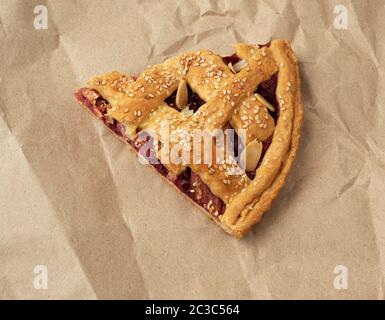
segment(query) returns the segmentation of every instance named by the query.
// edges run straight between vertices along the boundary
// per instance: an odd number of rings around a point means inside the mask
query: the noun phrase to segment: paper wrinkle
[[[233,17],[237,15],[238,14],[238,10],[225,10],[222,12],[215,12],[216,8],[212,8],[205,10],[199,14],[201,18],[206,17]]]
[[[358,8],[354,10],[354,7],[359,5],[352,2],[351,5],[353,10],[351,10],[352,13],[354,17],[355,18],[351,19],[357,21],[358,32],[356,31],[355,35],[356,37],[358,33],[358,37],[360,39],[356,39],[355,44],[363,47],[361,52],[366,52],[374,63],[377,69],[379,65],[373,44],[373,40],[375,40],[375,35],[367,24],[369,20],[365,17],[360,18],[360,16],[356,14],[359,12]],[[370,32],[373,39],[369,39],[369,35],[367,34]],[[362,29],[365,28],[366,32]],[[367,50],[368,47],[371,50]]]
[[[348,140],[352,143],[356,150],[362,152],[362,149],[369,153],[369,146],[365,142],[365,140],[362,141],[358,138],[353,135],[348,125],[344,116],[338,107],[333,110],[326,110],[324,109],[319,111],[318,113],[317,108],[307,110],[314,114],[322,121],[324,125],[332,128],[332,130],[338,132],[337,139],[336,141],[343,141],[344,139]],[[319,113],[323,112],[324,114]]]
[[[119,204],[126,200],[121,197],[119,189],[116,187],[120,184],[116,179],[116,177],[119,173],[114,169],[116,166],[116,161],[114,162],[114,158],[112,155],[110,146],[109,142],[111,137],[110,132],[99,123],[98,124],[98,134],[101,146],[104,152],[104,158],[108,167],[110,177],[114,182],[115,191],[116,197],[116,203]],[[138,271],[139,271],[143,284],[144,290],[149,299],[151,299],[150,293],[147,287],[145,274],[144,274],[141,263],[139,263],[140,259],[138,256],[137,244],[138,240],[135,238],[135,234],[131,230],[132,228],[129,217],[126,216],[122,210],[122,208],[119,208],[119,214],[123,221],[126,228],[133,240],[132,243],[132,251],[136,265]],[[127,149],[127,146],[120,144],[118,149]]]
[[[374,231],[379,258],[379,264],[380,270],[382,274],[378,296],[381,300],[385,298],[385,292],[384,288],[385,280],[385,236],[383,233],[383,227],[385,224],[385,216],[384,214],[385,202],[383,197],[377,199],[373,194],[383,192],[385,177],[385,168],[380,166],[378,162],[373,159],[374,161],[371,162],[371,167],[372,171],[369,180],[372,183],[368,185],[368,189],[370,202],[369,204],[371,209],[370,211],[371,215],[371,219]],[[382,172],[382,176],[380,178],[380,173],[374,172],[373,167],[375,168],[377,167]],[[380,185],[376,187],[375,183],[380,180]]]
[[[123,200],[119,195],[119,191],[117,188],[118,183],[115,178],[116,176],[114,168],[114,164],[112,160],[111,151],[108,143],[105,139],[106,136],[110,134],[106,129],[98,124],[99,131],[98,129],[100,143],[103,149],[104,153],[104,158],[107,164],[110,176],[114,183],[116,198],[116,203],[120,204]],[[151,293],[147,290],[146,279],[143,272],[141,264],[139,263],[140,259],[138,259],[138,255],[136,247],[137,240],[135,239],[134,234],[131,230],[131,226],[129,220],[123,212],[121,208],[119,213],[123,220],[124,224],[131,236],[133,240],[133,244],[132,251],[135,258],[135,261],[137,268],[139,271],[143,282],[144,290],[148,295]],[[125,148],[127,146],[122,146]]]
[[[338,197],[340,197],[351,188],[354,186],[357,181],[357,180],[359,177],[359,173],[356,175],[355,175],[351,178],[339,189],[338,193]]]
[[[296,35],[299,30],[300,20],[297,12],[295,7],[293,3],[289,1],[286,1],[286,2],[283,9],[280,13],[280,15],[284,16],[288,16],[291,18],[287,21],[289,22],[294,34],[291,39],[295,39]],[[277,28],[274,33],[279,33],[283,30],[279,30],[280,25],[277,24]]]
[[[250,292],[250,296],[254,299],[275,299],[270,291],[268,284],[263,277],[261,277],[259,272],[261,269],[257,262],[258,259],[262,265],[265,262],[263,258],[259,259],[258,257],[261,256],[260,251],[264,250],[258,247],[256,248],[257,252],[256,257],[252,247],[254,246],[250,245],[251,241],[247,238],[245,246],[244,243],[235,243],[234,248],[235,246],[243,277],[249,288]],[[249,237],[256,241],[256,237]]]
[[[27,168],[28,172],[30,172],[30,176],[26,179],[38,187],[33,189],[40,190],[51,210],[50,214],[57,214],[52,205],[49,195],[45,192],[44,187],[41,183],[40,179],[36,176],[32,166],[31,165],[31,160],[27,156],[24,151],[23,145],[11,131],[7,123],[0,121],[0,125],[5,124],[8,131],[8,137],[4,136],[5,139],[11,139],[13,143],[9,142],[8,145],[15,144],[12,148],[12,154],[17,152],[17,156],[22,155],[21,159],[15,156],[14,157]],[[9,243],[6,241],[7,237],[2,240],[4,248],[15,246],[16,248],[20,245],[26,248],[32,243],[37,240],[41,240],[47,238],[42,234],[37,234],[32,229],[30,233],[25,233],[22,229],[24,226],[20,228],[18,234],[23,236],[19,238],[11,238]],[[7,274],[10,277],[5,277],[0,280],[0,297],[8,299],[15,299],[20,298],[16,292],[12,288],[12,284],[11,275]],[[71,242],[68,238],[63,225],[55,224],[54,227],[46,231],[48,237],[49,233],[52,232],[64,234],[66,243],[71,247]],[[14,179],[15,179],[20,172],[15,172]],[[49,216],[46,220],[51,220]],[[15,210],[14,206],[11,210]],[[10,153],[10,150],[6,151]]]
[[[30,169],[31,174],[34,176],[34,180],[39,186],[46,196],[45,197],[52,208],[53,213],[57,214],[57,209],[56,211],[55,206],[49,194],[50,193],[45,190],[47,190],[42,183],[31,164],[32,161],[28,159],[28,157],[25,153],[25,151],[22,144],[21,146],[20,144],[20,150],[23,155],[25,162]],[[61,230],[62,229],[69,246],[74,250],[74,251],[75,256],[77,251],[73,243],[71,240],[71,236],[63,226],[60,226]],[[98,296],[92,284],[92,282],[87,274],[81,259],[79,259],[79,263],[85,277],[85,278],[89,280],[88,285],[92,288],[93,292],[95,295],[95,297],[99,297]],[[15,141],[19,141],[16,138]],[[58,218],[59,218],[60,221],[60,215]]]
[[[371,75],[371,80],[374,85],[370,88],[372,92],[369,91],[369,105],[376,106],[376,110],[379,114],[378,117],[374,116],[373,123],[376,121],[379,125],[373,126],[371,122],[367,127],[369,132],[365,132],[358,140],[355,135],[350,134],[352,142],[366,151],[366,161],[361,167],[358,175],[354,176],[349,184],[345,185],[339,194],[340,196],[355,185],[360,180],[357,178],[363,178],[365,181],[360,181],[361,187],[368,190],[372,180],[371,179],[370,169],[365,170],[370,175],[366,178],[361,176],[362,169],[372,166],[370,163],[374,161],[384,170],[384,162],[382,156],[378,156],[384,153],[378,148],[377,143],[378,135],[374,134],[373,138],[369,133],[377,131],[382,127],[380,105],[377,101],[378,97],[377,93],[384,90],[379,90],[380,80],[381,65],[378,60],[376,46],[376,38],[374,32],[366,22],[371,21],[364,18],[360,18],[358,11],[354,9],[355,5],[352,3],[352,15],[356,18],[349,21],[358,21],[354,36],[356,41],[352,44],[348,44],[345,38],[339,39],[354,53],[358,56],[360,54],[353,48],[356,47],[362,55],[370,59],[367,62],[370,67]],[[380,266],[380,272],[382,269],[382,280],[378,294],[378,298],[383,298],[384,268],[385,264],[383,248],[385,243],[382,234],[379,234],[378,225],[379,221],[376,217],[376,210],[372,205],[372,193],[367,194],[367,206],[370,219],[372,226],[375,239],[375,248],[377,255],[377,261]],[[366,108],[370,116],[375,114],[371,108]],[[349,133],[348,124],[344,123],[347,133]],[[362,93],[366,93],[365,88],[362,88]],[[339,118],[345,119],[342,114]]]
[[[3,36],[6,37],[6,34],[5,29],[3,25],[1,17],[0,18],[0,30]]]
[[[384,299],[384,290],[385,272],[381,266],[384,266],[385,260],[384,251],[383,253],[384,243],[385,243],[379,234],[379,229],[377,226],[378,222],[373,213],[372,210],[369,210],[372,225],[374,237],[375,237],[375,246],[379,268],[380,273],[382,273],[382,277],[380,278],[378,291],[377,295],[379,299]],[[369,198],[368,205],[370,209],[371,207],[371,202]]]
[[[7,118],[7,115],[4,108],[4,103],[3,105],[2,101],[0,97],[0,117],[7,130],[10,135],[12,135],[12,131],[10,126],[9,121]],[[5,138],[5,135],[4,136]]]
[[[15,139],[31,176],[45,196],[50,208],[43,215],[56,217],[65,239],[73,253],[84,277],[84,286],[88,285],[96,298],[162,298],[179,291],[188,282],[190,291],[185,296],[212,298],[216,288],[208,288],[208,283],[225,285],[246,298],[266,299],[299,297],[336,298],[385,297],[385,251],[383,183],[385,179],[385,162],[383,126],[384,70],[380,46],[383,41],[382,31],[374,27],[365,9],[376,7],[383,12],[385,7],[374,1],[367,4],[347,3],[349,14],[349,30],[334,30],[333,25],[333,4],[303,1],[269,1],[233,3],[216,1],[175,3],[171,0],[162,3],[117,1],[107,10],[107,2],[94,3],[82,0],[80,10],[69,2],[46,1],[49,12],[49,30],[37,31],[32,28],[33,4],[15,3],[4,4],[3,8],[12,7],[12,22],[7,15],[0,15],[0,36],[6,44],[1,50],[1,57],[0,122],[5,133],[0,139]],[[169,199],[159,200],[155,215],[131,214],[140,211],[142,196],[135,199],[134,192],[127,192],[127,183],[143,166],[127,166],[126,146],[111,142],[115,137],[83,111],[81,116],[70,91],[94,74],[97,63],[124,56],[122,70],[137,70],[149,63],[159,63],[166,58],[200,46],[220,52],[224,47],[230,48],[233,42],[261,42],[271,38],[285,37],[291,39],[300,61],[305,110],[304,134],[294,167],[286,184],[262,223],[245,240],[239,241],[209,234],[215,225],[201,226],[193,219],[189,222],[201,237],[202,245],[196,245],[194,253],[206,255],[200,263],[187,265],[186,252],[178,246],[167,246],[167,237],[175,237],[175,242],[196,243],[196,233],[177,229],[186,227],[177,219],[169,223],[163,217],[162,204]],[[113,40],[107,58],[101,42],[95,43],[94,53],[82,51],[83,37],[76,33],[94,29],[91,15],[95,10],[108,12],[108,27],[100,31],[110,32],[109,37],[114,37],[114,29],[127,28],[127,38]],[[352,274],[350,291],[338,292],[332,287],[333,267],[345,262]],[[15,279],[8,276],[0,278],[0,296],[19,298]],[[151,242],[168,253],[158,258],[155,264],[147,255]],[[223,257],[233,260],[233,272],[220,264],[214,277],[210,275],[213,261],[228,261]],[[173,268],[186,268],[185,279],[179,272],[177,278],[163,279]],[[47,138],[41,135],[40,120],[46,125],[54,126],[59,133],[47,127]],[[154,180],[138,181],[143,188],[157,182],[159,178],[154,175]],[[20,233],[17,238],[6,242],[11,245],[25,241]],[[120,16],[129,13],[126,24],[121,25]],[[0,191],[14,181],[2,181]],[[150,222],[155,226],[150,232],[145,225]],[[50,288],[58,296],[62,288]],[[127,42],[133,45],[128,51],[123,44]],[[26,197],[21,193],[16,196],[22,202]],[[163,281],[164,288],[156,284],[160,277]],[[97,61],[93,64],[85,64],[86,59]],[[204,245],[205,238],[210,239],[210,246]],[[71,12],[71,23],[64,15]],[[28,82],[17,76],[25,74]],[[42,92],[41,103],[37,92]],[[37,205],[31,200],[31,208]]]
[[[103,127],[101,123],[97,123],[98,128],[97,131],[98,131],[99,143],[103,152],[103,159],[106,165],[105,166],[108,170],[108,175],[110,179],[110,181],[114,189],[113,196],[114,194],[114,198],[112,201],[117,203],[118,204],[119,204],[119,200],[118,195],[119,193],[117,184],[115,178],[114,174],[113,165],[111,162],[110,148],[106,145],[104,138],[107,134],[111,133]]]
[[[381,169],[385,171],[385,150],[382,150],[378,144],[377,143],[376,139],[366,134],[365,139],[366,142],[369,147],[370,155],[375,162]]]
[[[155,298],[151,297],[151,291],[147,288],[149,288],[143,267],[142,263],[140,263],[141,259],[138,253],[140,250],[137,245],[138,241],[135,235],[136,234],[131,231],[131,225],[129,219],[123,213],[122,217],[125,225],[128,230],[129,230],[133,240],[133,246],[132,251],[135,258],[135,262],[143,283],[144,291],[147,299],[153,299]]]
[[[59,220],[68,225],[68,213],[70,213],[67,208],[67,214],[63,213],[63,208],[61,209],[62,204],[58,204],[58,200],[60,201],[52,192],[59,187],[59,188],[64,186],[56,186],[52,189],[52,184],[41,176],[41,167],[36,168],[31,164],[38,164],[36,156],[39,157],[39,154],[30,154],[34,151],[27,145],[23,145],[22,150],[23,154],[27,162],[31,169],[31,174],[33,173],[40,179],[37,179],[41,188],[45,191],[46,195],[53,207],[57,209],[51,211],[62,212],[58,216]],[[101,278],[97,276],[97,274],[93,272],[90,273],[89,262],[84,262],[84,254],[79,254],[79,248],[74,239],[78,238],[74,232],[67,230],[66,237],[70,240],[70,244],[74,251],[74,252],[78,257],[79,263],[85,275],[89,282],[89,284],[97,298],[103,298],[107,294],[102,292],[100,286],[97,290],[95,286],[95,277],[100,282]],[[61,50],[60,42],[58,40],[55,47],[51,49],[48,59],[51,61],[56,52]],[[107,164],[111,181],[106,183],[107,185],[116,187],[116,185],[112,175],[110,163],[108,161]],[[115,189],[115,192],[110,192],[109,194],[110,200],[119,203]],[[38,124],[42,119],[41,118],[33,117],[31,127]],[[30,62],[32,67],[37,63],[39,63],[39,57],[35,57],[38,58]],[[25,137],[25,132],[22,133],[17,139]],[[65,140],[74,142],[74,139],[69,139],[66,137]],[[65,129],[61,132],[66,136],[67,132]],[[102,149],[105,156],[106,156],[106,150]],[[75,174],[73,181],[76,181],[76,176]],[[72,223],[71,228],[76,227]],[[71,130],[73,136],[75,131]],[[67,146],[63,143],[63,147]],[[32,155],[31,159],[28,155]],[[70,97],[72,102],[73,97]],[[63,52],[68,55],[66,51]],[[48,185],[45,183],[48,182]],[[59,40],[60,36],[58,36]],[[115,201],[114,199],[115,194]]]

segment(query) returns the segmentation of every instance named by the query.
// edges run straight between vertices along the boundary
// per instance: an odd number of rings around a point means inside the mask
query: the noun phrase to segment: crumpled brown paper
[[[383,102],[385,98],[385,35],[385,6],[383,1],[243,1],[113,1],[29,1],[1,0],[0,5],[0,289],[0,298],[66,298],[92,299],[97,298],[137,298],[284,299],[304,298],[313,299],[372,298],[385,299],[385,139]],[[148,65],[185,51],[202,48],[230,54],[234,42],[265,43],[272,38],[289,38],[300,60],[305,110],[302,142],[294,167],[286,185],[261,223],[242,241],[230,237],[187,202],[152,171],[138,163],[129,149],[77,104],[71,94],[91,76],[115,69],[132,74],[139,72]],[[48,12],[48,30],[36,30],[33,26],[35,5],[46,5]],[[344,5],[348,15],[348,29],[335,29],[335,5]],[[346,266],[348,289],[337,290],[335,268],[340,265]],[[47,289],[35,289],[38,265],[47,266]]]

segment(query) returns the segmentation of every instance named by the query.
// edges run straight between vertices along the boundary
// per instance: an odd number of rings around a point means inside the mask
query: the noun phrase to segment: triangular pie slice
[[[151,66],[138,76],[130,76],[116,71],[92,78],[87,85],[76,92],[75,96],[79,103],[90,111],[136,152],[140,155],[140,159],[152,167],[173,186],[201,209],[227,232],[240,238],[255,224],[270,207],[289,174],[299,143],[303,112],[298,66],[296,58],[288,42],[284,40],[275,40],[265,45],[235,44],[236,53],[231,56],[223,57],[208,50],[190,52],[168,59],[164,63]]]

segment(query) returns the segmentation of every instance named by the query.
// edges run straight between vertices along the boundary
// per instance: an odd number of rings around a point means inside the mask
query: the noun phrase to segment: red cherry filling
[[[192,90],[188,85],[188,100],[187,104],[190,110],[191,110],[195,113],[204,103],[205,105],[205,101],[200,98],[199,95],[192,91]],[[176,90],[172,95],[168,97],[165,101],[168,105],[169,106],[179,111],[179,110],[176,105]]]
[[[230,62],[233,65],[240,61],[240,59],[236,54],[232,54],[234,55],[222,57],[222,59],[227,66]]]
[[[263,82],[256,88],[255,92],[259,94],[264,98],[274,107],[275,111],[268,110],[269,113],[273,118],[276,124],[279,116],[279,105],[277,101],[275,93],[276,91],[278,76],[277,72],[269,79]],[[259,162],[257,168],[261,163],[267,150],[270,145],[272,140],[272,136],[262,142],[263,146],[262,154]],[[233,65],[240,61],[240,58],[235,54],[221,58],[227,64],[231,62]],[[238,136],[235,132],[234,141],[234,153],[237,158],[243,150],[238,150],[239,145],[238,142]],[[255,179],[255,171],[248,171],[246,173],[250,179]],[[259,47],[270,47],[270,42],[264,45],[259,45]],[[231,127],[229,124],[228,126],[230,129]],[[243,146],[240,147],[243,149]]]
[[[279,105],[276,98],[276,93],[275,95],[277,84],[278,75],[276,72],[270,79],[263,82],[258,86],[255,92],[259,94],[274,107],[275,111],[268,110],[270,114],[276,122],[278,120],[279,114]]]
[[[145,155],[155,169],[177,187],[182,192],[207,211],[215,216],[223,214],[225,206],[221,199],[213,194],[210,189],[202,180],[199,176],[193,173],[189,167],[181,174],[177,176],[171,174],[165,166],[159,162],[156,157],[156,153],[153,143],[146,152]],[[126,135],[124,125],[113,119],[107,116],[108,102],[95,90],[83,88],[74,94],[76,99],[98,117],[112,130],[119,136],[126,140],[129,144],[138,151],[144,143],[149,141],[150,137],[143,138],[139,133],[133,140]],[[262,83],[257,87],[256,92],[263,96],[263,97],[276,108],[274,112],[269,111],[273,118],[277,121],[279,114],[279,106],[276,99],[275,94],[277,83],[277,74],[270,79]],[[190,110],[197,111],[202,104],[206,103],[201,98],[188,87],[189,93],[188,103]],[[235,64],[241,59],[235,54],[234,55],[222,58],[226,64],[230,63]],[[175,103],[176,91],[164,101],[171,107],[177,109]],[[270,145],[272,136],[263,142],[263,149],[260,161],[261,162],[266,151]],[[234,139],[234,153],[237,158],[242,150],[238,150],[238,136],[235,132]],[[247,174],[252,180],[255,176],[255,172],[247,172]]]

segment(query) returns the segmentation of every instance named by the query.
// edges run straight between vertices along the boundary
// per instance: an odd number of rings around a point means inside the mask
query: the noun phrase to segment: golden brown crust
[[[263,165],[257,169],[256,175],[256,179],[261,178],[253,183],[248,192],[237,198],[231,205],[227,207],[225,214],[221,218],[221,222],[225,224],[231,229],[231,233],[239,238],[245,235],[250,228],[261,219],[263,213],[270,209],[271,203],[278,194],[284,184],[289,173],[298,148],[301,132],[301,127],[303,119],[303,108],[301,94],[301,87],[298,65],[296,58],[287,41],[278,40],[272,42],[271,46],[276,58],[280,65],[281,69],[279,75],[277,87],[277,97],[284,102],[284,107],[288,112],[282,112],[279,119],[277,128],[274,134],[273,141],[265,157]],[[277,142],[283,142],[287,140],[288,147],[284,146],[279,149]],[[237,211],[236,205],[243,209]],[[266,164],[265,160],[270,160]]]
[[[270,137],[273,134],[275,127],[274,119],[272,117],[269,113],[265,105],[264,105],[253,95],[244,100],[238,108],[233,111],[235,111],[232,116],[230,120],[231,126],[238,132],[242,129],[247,130],[247,134],[245,138],[247,144],[255,139],[258,139],[258,141],[264,141]]]
[[[254,140],[265,141],[273,134],[272,141],[260,165],[256,170],[254,179],[250,180],[245,173],[237,175],[227,175],[228,169],[239,170],[238,163],[230,156],[226,156],[226,163],[198,164],[165,164],[169,171],[176,175],[184,171],[187,166],[202,179],[214,195],[222,199],[226,206],[224,214],[218,218],[203,211],[230,233],[237,237],[241,237],[257,222],[261,219],[263,213],[269,209],[273,200],[286,180],[298,147],[303,113],[298,65],[294,54],[288,42],[283,40],[274,40],[269,47],[260,48],[246,44],[235,45],[238,57],[247,61],[247,67],[234,74],[219,56],[208,50],[188,53],[181,56],[169,59],[162,64],[155,65],[144,71],[136,80],[117,71],[89,80],[89,87],[98,91],[109,103],[108,115],[120,122],[135,129],[151,130],[160,135],[162,119],[171,122],[171,126],[191,133],[197,129],[208,130],[223,129],[229,121],[236,130],[247,129],[246,144]],[[186,81],[192,89],[206,102],[191,116],[185,116],[162,102],[175,91],[182,80]],[[278,70],[278,77],[276,94],[280,109],[280,114],[276,125],[267,110],[267,106],[258,99],[253,93],[258,84],[269,79]],[[186,142],[186,137],[168,141],[174,146]],[[194,153],[191,149],[190,160]],[[191,137],[187,137],[189,144]]]

